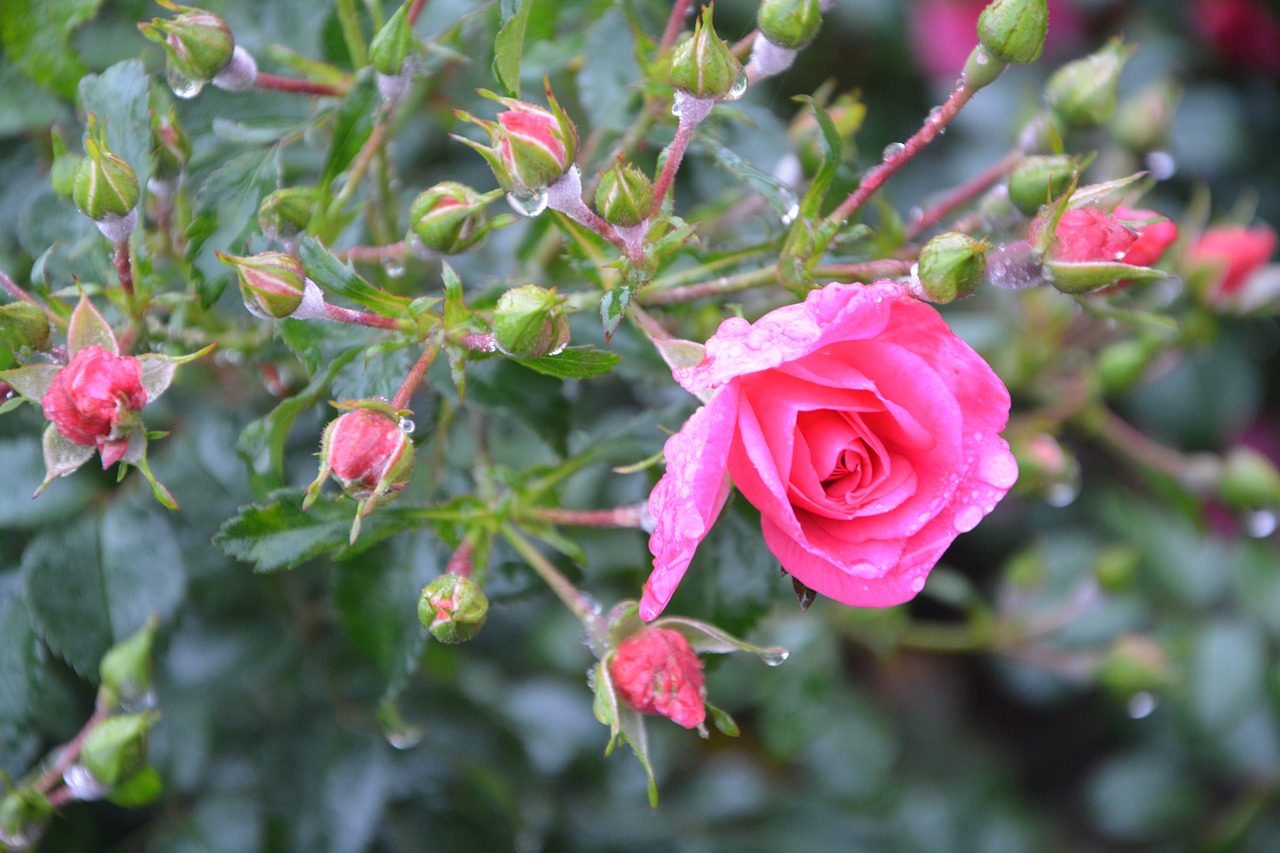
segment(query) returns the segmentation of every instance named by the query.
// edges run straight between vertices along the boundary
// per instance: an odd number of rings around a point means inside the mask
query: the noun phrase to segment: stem
[[[258,73],[254,82],[255,87],[264,90],[298,93],[321,96],[340,97],[346,94],[346,89],[342,87],[305,80],[263,73]]]
[[[398,319],[389,318],[374,314],[345,308],[327,303],[325,303],[322,316],[326,319],[336,322],[354,325],[361,325],[376,328],[392,330],[405,330],[405,321]]]
[[[647,505],[643,504],[631,505],[600,510],[577,510],[557,508],[537,507],[530,510],[530,515],[538,520],[557,525],[592,527],[615,527],[643,529],[643,523]]]
[[[19,286],[6,274],[0,270],[0,287],[16,300],[20,301],[24,301],[48,311],[38,301]]]
[[[607,630],[607,625],[596,609],[595,604],[557,570],[545,556],[512,525],[506,524],[501,529],[502,536],[539,575],[566,606],[583,624],[593,636],[602,638]]]
[[[113,262],[117,271],[121,287],[131,303],[134,296],[134,286],[130,242],[126,239],[114,244]]]
[[[909,261],[893,259],[881,259],[861,263],[837,264],[817,268],[813,273],[820,278],[828,278],[838,281],[856,282],[870,280],[877,280],[907,275],[910,271],[911,265]]]
[[[81,730],[61,749],[56,760],[36,781],[35,788],[42,794],[47,794],[55,786],[60,783],[64,774],[79,758],[85,739],[93,729],[110,715],[109,709],[100,706],[96,708]]]
[[[909,242],[914,240],[922,233],[954,210],[966,204],[1010,171],[1024,156],[1021,151],[1015,150],[1007,154],[978,175],[953,190],[933,207],[912,220],[904,232],[904,239]]]
[[[852,193],[825,219],[829,222],[843,224],[894,174],[939,134],[976,92],[961,81],[941,107],[929,116],[921,127],[903,146],[901,150],[888,157],[879,165],[866,174],[857,189]]]
[[[415,25],[425,5],[426,0],[414,0],[406,14],[407,23],[411,26]]]
[[[697,126],[710,112],[715,103],[715,99],[699,99],[681,90],[676,90],[675,103],[680,107],[680,116],[675,136],[667,151],[661,172],[655,182],[654,200],[649,213],[650,218],[657,217]]]
[[[661,289],[645,288],[638,292],[637,298],[643,305],[660,305],[680,303],[707,297],[737,292],[775,283],[779,280],[776,266],[723,277],[708,281],[684,286]]]
[[[672,10],[665,27],[659,45],[658,54],[664,52],[673,46],[687,19],[692,0],[675,0]]]
[[[473,563],[474,543],[472,539],[466,537],[455,550],[448,561],[445,570],[445,574],[453,574],[463,577],[471,577],[474,569]]]
[[[575,164],[559,179],[547,188],[548,206],[552,209],[567,216],[575,222],[605,239],[624,252],[634,264],[643,261],[643,244],[638,246],[638,253],[632,251],[629,245],[613,227],[590,208],[582,199],[581,173]]]
[[[386,260],[397,260],[404,259],[408,254],[408,248],[405,240],[381,246],[356,246],[334,254],[341,260],[346,260],[354,262],[380,262]]]
[[[422,354],[408,374],[391,402],[392,407],[398,410],[406,409],[414,393],[420,384],[439,351],[439,345],[433,340],[425,346]]]
[[[336,10],[345,43],[354,68],[362,68],[369,64],[366,44],[359,25],[358,15],[354,0],[336,0]]]
[[[1195,491],[1200,484],[1199,469],[1195,458],[1156,442],[1108,409],[1100,406],[1088,413],[1087,427],[1092,427],[1098,437],[1115,450],[1149,468],[1175,479],[1180,483]]]
[[[381,144],[386,135],[387,127],[385,123],[379,122],[374,128],[358,155],[349,172],[346,182],[341,190],[330,205],[329,210],[330,217],[337,216],[351,198],[359,184],[362,180]]]

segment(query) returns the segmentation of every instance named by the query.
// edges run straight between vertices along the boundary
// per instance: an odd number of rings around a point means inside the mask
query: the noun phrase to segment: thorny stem
[[[538,520],[558,525],[590,527],[608,527],[643,528],[646,505],[636,504],[600,510],[578,510],[544,507],[535,507],[529,514]]]
[[[662,53],[673,46],[687,19],[691,4],[691,0],[675,0],[669,17],[663,32],[659,46],[658,52]]]
[[[991,185],[1008,173],[1024,156],[1020,150],[1013,150],[973,178],[953,190],[935,205],[910,221],[904,233],[904,239],[909,242],[915,240],[919,235],[956,209],[968,203]]]
[[[324,303],[323,318],[336,322],[352,325],[361,325],[376,328],[394,330],[403,330],[405,326],[405,321],[345,308],[327,303]]]
[[[606,622],[597,611],[593,603],[565,577],[554,566],[528,539],[524,538],[512,524],[505,524],[501,530],[503,537],[522,558],[526,561],[594,637],[603,638],[607,630]]]
[[[681,112],[674,139],[668,148],[661,172],[655,182],[654,198],[649,214],[650,218],[656,217],[659,213],[673,182],[697,125],[706,117],[714,103],[712,99],[699,99],[677,89],[676,96],[676,104],[680,106]]]
[[[440,348],[437,342],[431,341],[424,347],[424,351],[406,377],[391,402],[392,407],[398,410],[406,409],[414,393],[419,386],[438,353]]]
[[[861,282],[908,275],[911,267],[910,261],[891,259],[880,259],[861,263],[838,264],[820,267],[813,272],[819,278],[848,282]]]
[[[903,145],[902,149],[889,156],[864,176],[860,184],[827,218],[828,222],[843,224],[894,174],[935,138],[950,122],[977,91],[961,81],[952,92],[944,104],[929,116],[919,130]]]
[[[346,94],[345,88],[327,84],[263,73],[258,73],[254,81],[254,86],[262,90],[288,92],[331,97],[340,97]]]

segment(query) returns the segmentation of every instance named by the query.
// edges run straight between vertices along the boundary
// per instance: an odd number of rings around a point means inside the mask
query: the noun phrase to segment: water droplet
[[[414,421],[408,418],[401,418],[398,423],[399,429],[407,435],[411,435],[417,427]]]
[[[525,195],[513,192],[505,194],[510,207],[518,214],[527,217],[535,217],[545,210],[548,204],[548,196],[545,189]]]
[[[976,527],[983,517],[983,513],[980,507],[974,506],[966,506],[959,511],[956,515],[953,522],[956,530],[961,533],[965,533]]]
[[[77,763],[68,768],[63,775],[63,780],[72,797],[78,800],[95,800],[103,798],[110,791],[109,787],[99,782],[87,768]]]
[[[1129,698],[1127,705],[1127,713],[1133,719],[1142,719],[1148,716],[1156,709],[1157,705],[1155,697],[1150,693],[1146,691],[1140,691]]]
[[[1012,486],[1016,480],[1018,475],[1017,466],[1012,455],[1005,453],[998,453],[987,456],[981,461],[978,472],[980,477],[992,486],[1002,489],[1006,489]]]
[[[922,577],[917,577],[911,581],[910,586],[914,593],[918,593],[922,591],[925,585],[925,579]]]
[[[391,746],[397,750],[408,750],[418,745],[424,737],[424,728],[417,726],[407,726],[394,730],[384,730],[384,737]]]
[[[567,346],[568,340],[551,349],[545,354],[548,356],[556,356],[563,352]]]
[[[1044,499],[1051,507],[1062,508],[1068,506],[1074,502],[1078,496],[1078,488],[1074,482],[1061,482],[1050,485],[1045,492]]]
[[[796,220],[800,212],[799,203],[794,203],[781,215],[781,221],[784,226],[789,226]]]
[[[1153,178],[1158,181],[1166,180],[1172,177],[1177,171],[1176,159],[1167,151],[1156,150],[1148,153],[1145,159],[1147,168]]]
[[[10,388],[4,392],[2,399],[6,401],[13,399],[18,396],[16,391],[15,391]]]
[[[740,99],[745,95],[748,88],[748,77],[745,69],[738,74],[729,90],[724,96],[724,100],[733,101]]]
[[[679,118],[681,115],[681,109],[679,100],[677,100],[672,103],[671,110],[671,114],[675,117]]]
[[[890,160],[899,155],[904,151],[906,147],[904,143],[900,142],[894,142],[886,145],[882,153],[882,159],[886,161]]]
[[[166,80],[173,93],[178,97],[185,99],[191,99],[197,96],[205,86],[205,81],[194,80],[177,70],[173,65],[169,64],[166,69]]]
[[[779,648],[765,649],[759,653],[760,658],[769,666],[778,666],[787,660],[790,654],[788,650]]]
[[[977,65],[986,65],[989,63],[990,59],[989,55],[983,49],[979,48],[974,53],[973,59]]]
[[[1245,534],[1252,538],[1266,538],[1276,531],[1278,520],[1276,512],[1269,509],[1262,509],[1245,514],[1241,519],[1241,527]]]
[[[404,275],[406,270],[405,265],[398,259],[392,258],[388,258],[383,261],[382,266],[387,275],[393,278],[400,278]]]

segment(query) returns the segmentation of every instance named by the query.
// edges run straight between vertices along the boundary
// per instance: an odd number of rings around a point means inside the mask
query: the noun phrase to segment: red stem
[[[819,267],[815,272],[818,277],[847,282],[867,281],[907,275],[910,271],[911,265],[909,261],[893,259],[882,259],[861,263],[838,264]]]
[[[398,330],[402,328],[402,321],[364,312],[349,309],[326,303],[324,307],[324,316],[331,321],[355,325],[362,325],[375,328]]]
[[[654,200],[649,214],[652,218],[658,215],[680,165],[688,145],[696,128],[696,124],[682,121],[677,127],[676,133],[663,166],[662,170],[655,184]]]
[[[590,527],[618,527],[641,528],[644,512],[644,505],[632,505],[600,510],[577,510],[557,508],[536,508],[531,512],[540,520],[559,525]]]
[[[968,203],[1011,170],[1024,156],[1021,151],[1012,151],[973,178],[953,190],[939,202],[920,216],[910,222],[904,234],[906,241],[914,241],[919,235],[956,209]]]
[[[939,109],[928,118],[922,126],[903,146],[901,150],[890,156],[865,175],[858,188],[827,217],[828,222],[844,223],[894,174],[937,136],[976,92],[962,81]]]
[[[60,751],[57,759],[40,777],[35,784],[36,790],[43,794],[47,794],[56,785],[60,783],[64,774],[79,758],[85,739],[93,729],[110,715],[109,709],[98,706],[83,727]]]
[[[414,0],[406,14],[407,23],[411,26],[415,25],[425,5],[426,0]]]
[[[392,407],[398,410],[406,409],[412,397],[432,363],[439,350],[438,345],[433,342],[427,344],[422,354],[407,376],[391,402]]]
[[[457,575],[463,577],[471,577],[474,569],[473,562],[474,542],[469,538],[463,540],[451,556],[446,565],[445,573]]]
[[[669,49],[673,44],[681,31],[688,16],[691,0],[675,0],[670,16],[665,26],[659,47],[659,53]]]
[[[339,97],[346,94],[345,88],[321,83],[263,73],[258,73],[253,85],[262,90],[299,93],[322,96],[330,96]]]
[[[349,260],[354,262],[365,261],[382,261],[388,259],[403,259],[407,253],[407,246],[404,240],[382,246],[354,246],[342,252],[335,253],[340,260]]]
[[[132,298],[134,294],[134,285],[129,241],[127,239],[114,244],[114,252],[113,259],[122,289],[128,297]]]

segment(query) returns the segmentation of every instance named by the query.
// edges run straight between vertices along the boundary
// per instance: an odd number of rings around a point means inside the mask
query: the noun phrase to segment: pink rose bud
[[[525,197],[539,194],[569,171],[577,152],[578,138],[576,129],[548,90],[549,109],[511,98],[498,98],[507,109],[498,113],[496,122],[482,120],[461,112],[460,118],[479,125],[490,135],[490,147],[469,140],[459,138],[485,157],[505,192]]]
[[[1123,258],[1124,263],[1136,266],[1154,266],[1160,259],[1168,248],[1177,240],[1179,233],[1177,225],[1154,210],[1132,209],[1121,206],[1116,208],[1113,214],[1114,218],[1137,229],[1138,236]]]
[[[1049,256],[1051,260],[1066,262],[1122,261],[1138,238],[1138,233],[1102,210],[1087,207],[1067,211],[1062,215],[1054,235],[1054,243]]]
[[[145,37],[162,45],[167,52],[167,66],[171,76],[176,74],[188,81],[203,83],[213,79],[231,63],[235,47],[234,39],[225,21],[216,15],[201,9],[177,5],[171,2],[161,2],[160,5],[179,13],[172,19],[153,18],[149,23],[138,23],[138,28]]]
[[[630,706],[641,713],[662,715],[687,728],[699,727],[705,719],[705,685],[701,662],[685,637],[675,630],[664,628],[645,628],[621,641],[609,664],[609,671],[619,696]]]
[[[1190,249],[1187,259],[1188,267],[1211,267],[1216,273],[1216,286],[1214,291],[1217,296],[1233,296],[1239,292],[1250,275],[1269,260],[1276,249],[1278,235],[1268,226],[1263,225],[1256,227],[1226,226],[1207,229]]]
[[[377,496],[389,497],[402,491],[408,482],[413,462],[413,446],[408,436],[396,419],[378,411],[359,409],[339,416],[327,427],[324,438],[326,462],[331,472],[346,494],[359,500]]]
[[[44,414],[62,436],[74,444],[99,447],[104,469],[117,461],[126,453],[130,434],[137,423],[136,413],[147,403],[147,393],[141,382],[142,368],[138,360],[130,356],[117,356],[100,346],[89,346],[77,352],[68,365],[57,373],[42,400]]]

